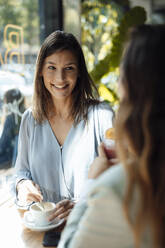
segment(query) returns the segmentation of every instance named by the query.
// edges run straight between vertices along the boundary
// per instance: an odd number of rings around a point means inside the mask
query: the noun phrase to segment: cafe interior
[[[146,15],[145,23],[158,23],[165,24],[165,0],[131,0],[127,1],[117,0],[109,1],[110,7],[105,8],[108,1],[91,0],[27,0],[25,1],[17,0],[0,1],[0,136],[4,132],[3,128],[4,120],[4,96],[6,91],[15,88],[19,89],[25,97],[25,102],[26,108],[31,106],[33,91],[33,83],[35,72],[35,64],[38,52],[41,45],[47,36],[56,30],[63,30],[73,34],[81,44],[87,61],[89,62],[88,66],[89,70],[95,72],[94,66],[98,64],[106,55],[110,46],[108,42],[107,34],[105,34],[102,44],[97,44],[99,48],[96,45],[99,41],[91,36],[85,36],[93,29],[93,35],[97,35],[101,37],[101,33],[108,20],[107,13],[111,8],[114,9],[114,17],[119,10],[121,15],[125,14],[133,8],[137,6],[144,8]],[[27,209],[20,208],[15,204],[15,200],[11,191],[14,169],[14,162],[10,160],[0,164],[0,248],[39,248],[43,247],[43,239],[46,232],[55,228],[55,231],[61,231],[65,225],[60,223],[50,226],[37,228],[33,226],[27,226],[24,221],[24,217]],[[118,105],[118,99],[116,91],[116,79],[118,76],[118,69],[111,74],[105,73],[101,80],[100,89],[101,99],[111,102],[112,99],[112,107],[115,112]],[[105,94],[105,87],[109,88],[108,80],[112,80],[112,87],[110,87],[114,93],[112,97],[109,92]],[[94,31],[97,27],[97,23],[91,23],[97,20],[92,17],[92,13],[94,13],[100,22],[103,21],[100,25],[100,30]],[[118,27],[120,21],[116,19],[113,28]],[[86,8],[93,9],[95,12],[88,13]],[[97,4],[102,4],[99,10]],[[1,152],[0,146],[0,156],[4,156]],[[93,60],[96,53],[97,59]],[[19,111],[15,105],[15,111]],[[104,47],[106,42],[108,48]],[[113,26],[114,20],[111,22]]]

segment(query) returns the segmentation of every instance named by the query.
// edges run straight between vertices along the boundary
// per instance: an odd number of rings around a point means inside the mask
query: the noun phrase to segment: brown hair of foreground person
[[[165,54],[165,25],[143,25],[131,30],[128,43],[127,43],[121,63],[121,79],[119,83],[123,93],[120,106],[116,120],[116,134],[117,146],[120,160],[124,165],[128,173],[129,180],[127,190],[124,201],[124,208],[127,218],[133,229],[135,239],[136,247],[140,247],[140,242],[143,236],[144,231],[150,231],[154,240],[154,247],[165,247],[165,182],[165,91],[165,70],[164,66]],[[131,205],[137,201],[136,208],[136,213],[131,213]],[[135,199],[135,192],[138,199]]]

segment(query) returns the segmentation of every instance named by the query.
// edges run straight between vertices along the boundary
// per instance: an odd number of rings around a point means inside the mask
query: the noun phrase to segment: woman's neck
[[[57,100],[53,102],[54,104],[55,116],[61,119],[65,120],[70,119],[71,115],[71,108],[72,104],[70,98],[69,100],[61,101],[57,101]]]

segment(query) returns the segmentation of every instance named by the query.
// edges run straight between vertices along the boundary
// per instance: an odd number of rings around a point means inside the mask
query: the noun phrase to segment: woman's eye
[[[53,66],[49,66],[48,69],[53,70],[57,69]]]
[[[74,70],[74,67],[70,66],[68,67],[64,67],[66,68],[64,69],[69,71],[70,70]]]

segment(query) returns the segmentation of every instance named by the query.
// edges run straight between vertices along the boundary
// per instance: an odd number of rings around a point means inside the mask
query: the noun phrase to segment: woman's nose
[[[65,76],[64,77],[64,73],[61,69],[60,71],[57,71],[55,77],[56,82],[62,82],[63,81]]]

